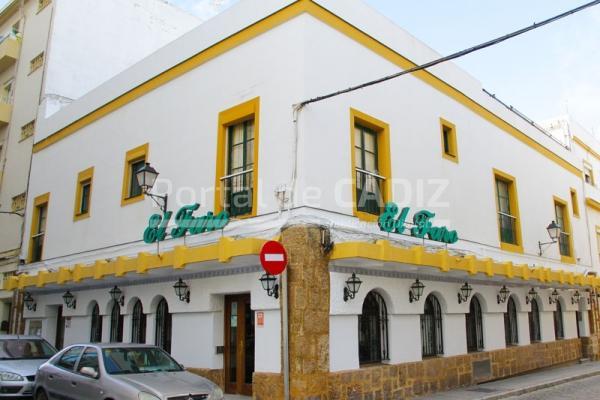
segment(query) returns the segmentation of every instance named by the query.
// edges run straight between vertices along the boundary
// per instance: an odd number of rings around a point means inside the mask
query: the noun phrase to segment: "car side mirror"
[[[94,368],[90,367],[82,367],[79,372],[83,375],[93,378],[97,378],[99,374],[98,373]]]
[[[185,366],[183,364],[179,364],[179,365],[181,368],[181,369],[185,370]]]

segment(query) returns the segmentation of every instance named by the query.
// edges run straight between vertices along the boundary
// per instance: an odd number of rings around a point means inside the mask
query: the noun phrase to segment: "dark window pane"
[[[441,309],[439,302],[434,295],[429,295],[425,301],[424,310],[424,314],[421,315],[421,330],[422,352],[422,357],[429,357],[443,354],[442,316]]]
[[[506,345],[518,345],[518,335],[517,314],[516,305],[512,297],[509,297],[507,305],[507,311],[504,315],[505,333]]]
[[[484,347],[483,338],[483,327],[481,307],[477,298],[473,297],[470,304],[470,309],[468,314],[466,316],[467,349],[472,352],[475,351],[482,351]]]
[[[122,342],[123,336],[123,316],[120,312],[120,306],[117,302],[113,302],[113,305],[111,313],[111,323],[110,338],[110,342]]]
[[[171,329],[172,317],[168,309],[168,305],[164,297],[159,303],[157,307],[156,318],[155,344],[170,354],[171,348]]]
[[[81,195],[80,214],[84,214],[88,213],[89,209],[89,202],[91,190],[91,184],[92,183],[88,182],[87,183],[83,183],[81,189]]]
[[[531,310],[529,313],[530,340],[532,343],[541,341],[540,323],[539,310],[538,305],[536,299],[531,299]]]
[[[372,291],[366,297],[363,304],[362,313],[358,320],[359,326],[359,359],[360,363],[371,363],[380,362],[388,359],[388,348],[387,309],[384,299],[377,293]]]
[[[553,314],[554,318],[555,338],[558,340],[559,339],[564,339],[564,334],[563,319],[562,308],[559,300],[556,303],[556,310]]]
[[[62,368],[69,370],[73,370],[78,359],[81,354],[83,347],[77,346],[68,350],[61,356],[56,365]]]
[[[146,314],[144,314],[142,304],[140,300],[137,300],[134,306],[132,318],[132,343],[146,343]]]
[[[91,324],[90,341],[93,343],[97,343],[102,341],[102,317],[99,312],[99,307],[96,303],[92,312],[91,320]]]
[[[142,189],[139,184],[136,174],[138,170],[145,166],[145,158],[140,160],[134,161],[130,163],[130,170],[129,197],[131,198],[139,196],[142,194]]]

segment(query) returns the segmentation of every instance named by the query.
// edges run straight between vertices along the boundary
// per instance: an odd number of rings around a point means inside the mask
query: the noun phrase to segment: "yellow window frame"
[[[579,218],[580,216],[580,212],[578,198],[577,192],[575,188],[570,188],[570,193],[573,216]]]
[[[509,174],[494,168],[493,171],[493,178],[494,196],[496,207],[495,217],[497,222],[500,247],[503,250],[518,253],[524,253],[521,226],[516,178]],[[508,243],[502,242],[501,227],[498,217],[499,209],[497,187],[496,180],[500,180],[508,184],[509,196],[509,203],[512,215],[515,217],[515,233],[517,244]]]
[[[378,216],[364,212],[359,211],[357,206],[356,189],[356,171],[355,148],[355,127],[357,124],[362,125],[376,132],[377,136],[378,167],[380,175],[386,178],[381,188],[383,200],[386,203],[392,200],[392,182],[390,144],[390,131],[389,124],[351,107],[350,112],[350,147],[352,192],[353,206],[353,215],[364,221],[372,222],[377,221]]]
[[[450,161],[457,163],[459,162],[457,140],[456,126],[452,123],[448,121],[443,118],[440,118],[440,125],[441,143],[442,157]],[[450,151],[446,152],[445,147],[445,132],[448,132],[448,144],[449,150]]]
[[[260,110],[260,96],[252,99],[220,112],[218,117],[217,138],[217,149],[215,182],[214,213],[217,214],[223,210],[223,202],[221,186],[221,178],[226,175],[227,151],[227,131],[229,126],[237,124],[250,119],[254,119],[254,147],[253,151],[254,165],[252,175],[253,186],[252,205],[252,209],[250,214],[236,216],[235,219],[242,219],[256,216],[257,214],[259,152]]]
[[[94,166],[87,169],[78,173],[76,185],[75,199],[74,210],[74,221],[78,221],[89,217],[90,216],[93,182]],[[83,186],[89,183],[90,187],[89,197],[88,202],[88,208],[87,212],[81,212],[81,207],[83,192]]]
[[[586,169],[589,170],[590,174],[590,178],[591,182],[587,184],[589,184],[593,186],[595,186],[595,179],[593,166],[591,164],[584,160],[583,163],[584,168],[583,169],[584,178],[585,180],[585,175]]]
[[[148,161],[149,147],[149,142],[128,151],[127,150],[125,157],[122,190],[121,207],[141,201],[145,198],[143,193],[137,196],[129,197],[131,177],[131,164],[141,160]]]
[[[49,206],[50,192],[43,194],[36,197],[33,202],[33,209],[31,225],[29,237],[29,245],[27,258],[28,262],[32,262],[33,254],[33,245],[34,237],[37,233],[35,232],[37,227],[39,223],[39,207],[45,204],[46,208],[46,230],[44,234],[44,243],[46,238],[47,226],[49,211]],[[42,248],[42,254],[44,249]]]
[[[555,212],[556,205],[561,205],[564,211],[563,215],[564,223],[564,232],[569,234],[569,240],[570,256],[565,256],[561,254],[561,262],[571,264],[575,264],[576,262],[574,252],[574,244],[572,227],[568,211],[568,202],[561,198],[557,196],[553,196],[553,213],[555,216],[556,210]]]

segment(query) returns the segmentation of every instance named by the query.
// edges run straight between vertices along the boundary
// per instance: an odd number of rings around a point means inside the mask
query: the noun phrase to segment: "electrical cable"
[[[521,29],[480,44],[454,53],[450,55],[416,66],[406,70],[355,86],[328,94],[319,96],[308,100],[303,101],[296,106],[297,110],[309,104],[318,102],[344,94],[358,90],[384,82],[401,76],[423,70],[445,62],[450,61],[497,44],[554,22],[571,15],[579,12],[596,5],[600,4],[600,0],[595,0],[555,16]]]

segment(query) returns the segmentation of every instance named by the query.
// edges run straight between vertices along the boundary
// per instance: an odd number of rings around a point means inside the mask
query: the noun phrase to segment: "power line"
[[[303,101],[295,107],[301,108],[309,104],[318,102],[344,94],[371,86],[408,74],[423,70],[445,62],[453,60],[466,55],[486,48],[536,29],[596,5],[600,4],[600,0],[595,0],[540,22],[480,44],[457,52],[452,54],[406,70],[342,90]]]

